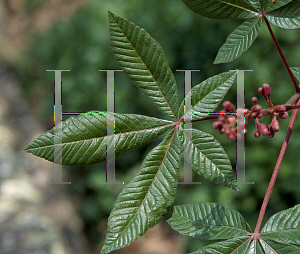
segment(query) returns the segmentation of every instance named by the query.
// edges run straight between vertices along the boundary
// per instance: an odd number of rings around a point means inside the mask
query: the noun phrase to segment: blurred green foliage
[[[108,10],[122,17],[127,18],[147,30],[164,48],[167,60],[175,74],[178,86],[180,101],[184,96],[184,73],[175,71],[179,69],[202,69],[193,73],[193,86],[209,77],[231,69],[246,69],[254,71],[245,73],[245,95],[246,107],[251,108],[251,96],[257,96],[259,105],[267,107],[263,98],[258,95],[257,90],[264,83],[270,83],[272,90],[272,100],[274,104],[285,103],[293,93],[292,84],[264,24],[261,32],[251,48],[239,58],[232,63],[217,65],[212,64],[217,53],[228,35],[243,21],[237,20],[214,20],[202,17],[193,13],[179,0],[148,0],[107,0],[105,1],[92,1],[87,4],[66,21],[60,21],[54,24],[51,30],[43,34],[32,32],[32,43],[24,53],[27,60],[27,65],[17,70],[25,92],[29,99],[32,110],[41,122],[45,124],[45,129],[53,128],[53,117],[54,75],[44,69],[72,69],[62,74],[63,94],[63,111],[82,112],[94,110],[106,111],[106,74],[98,69],[119,69],[110,50],[107,14]],[[272,140],[266,137],[254,138],[252,134],[254,130],[254,121],[250,121],[247,126],[248,132],[245,141],[246,182],[254,182],[254,185],[242,185],[239,192],[215,185],[195,175],[193,181],[201,181],[202,185],[179,185],[175,203],[179,204],[205,201],[216,202],[237,210],[244,216],[254,230],[260,207],[279,153],[290,118],[280,121],[280,130]],[[70,192],[73,198],[79,202],[78,211],[85,224],[86,231],[92,244],[96,245],[104,241],[106,220],[123,185],[99,185],[98,182],[105,182],[105,162],[96,165],[81,167],[65,167],[65,180],[72,181]],[[300,130],[298,119],[293,130],[292,137],[280,170],[267,210],[265,219],[277,212],[300,203],[300,169],[298,165],[298,149],[300,145],[297,136]],[[120,113],[135,113],[158,117],[163,117],[151,102],[121,73],[115,73],[115,110]],[[120,155],[116,160],[116,181],[128,183],[139,168],[145,155],[162,140],[160,139],[136,150]],[[299,32],[295,30],[284,30],[273,26],[274,32],[291,67],[299,66],[300,48]],[[211,127],[212,121],[194,123],[193,128],[198,128],[214,135],[224,147],[230,158],[235,170],[236,142],[230,142]],[[208,242],[185,237],[184,254],[195,250]],[[236,87],[232,87],[225,99],[236,102]],[[271,118],[266,117],[262,121],[266,124],[270,124]],[[183,163],[180,174],[183,181]]]

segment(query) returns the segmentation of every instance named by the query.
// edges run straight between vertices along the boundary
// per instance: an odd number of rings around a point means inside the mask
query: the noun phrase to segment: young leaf
[[[177,205],[168,209],[169,211],[166,217],[167,221],[173,229],[182,234],[205,240],[226,239],[237,237],[248,236],[251,230],[249,226],[241,215],[241,214],[236,211],[215,203],[195,203],[193,204]]]
[[[265,225],[261,232],[261,236],[263,240],[270,240],[286,245],[297,245],[299,253],[300,253],[300,205],[296,205],[295,207],[279,212],[271,217]]]
[[[109,11],[110,36],[111,40],[112,51],[120,66],[129,79],[143,91],[164,114],[173,119],[176,119],[178,111],[178,96],[176,82],[172,72],[166,60],[162,47],[144,30],[130,21],[117,16]]]
[[[244,0],[182,0],[192,11],[205,17],[216,19],[246,19],[254,17],[258,15],[257,10],[246,1]]]
[[[215,60],[214,64],[230,62],[237,58],[249,48],[252,44],[258,35],[260,31],[262,23],[261,17],[255,19],[250,19],[245,21],[236,29],[229,35],[225,42],[219,50]]]
[[[232,85],[236,77],[237,73],[236,71],[231,71],[222,73],[209,78],[197,85],[192,89],[192,109],[186,109],[185,116],[194,120],[197,120],[205,118],[209,112],[213,112],[217,108],[218,104],[222,101],[224,97]],[[181,118],[184,116],[184,112],[185,98],[181,104],[179,111],[179,115]],[[191,98],[191,93],[190,91],[186,98]]]
[[[106,160],[107,145],[111,146],[115,145],[115,157],[126,151],[134,149],[151,141],[164,133],[171,128],[172,122],[142,115],[128,114],[120,114],[114,113],[115,123],[115,133],[114,138],[107,139],[107,117],[105,112],[88,112],[93,114],[82,115],[69,118],[62,123],[62,144],[56,145],[57,149],[62,146],[62,165],[87,165],[97,163]],[[54,149],[55,127],[41,135],[29,144],[24,150],[25,151],[54,162]],[[110,125],[114,126],[113,120]]]
[[[150,228],[157,224],[167,212],[167,208],[173,204],[177,188],[178,174],[179,167],[181,160],[181,146],[178,137],[178,132],[173,129],[165,138],[162,143],[152,150],[146,157],[139,172],[135,176],[130,183],[123,188],[117,199],[108,221],[108,231],[105,243],[100,254],[108,253],[111,251],[125,247],[144,234]]]
[[[293,74],[296,78],[298,81],[299,83],[300,81],[300,67],[292,67],[290,68]]]
[[[231,187],[232,189],[237,190],[238,188],[236,184],[233,184],[235,178],[230,161],[226,153],[220,144],[213,136],[209,134],[196,129],[192,129],[192,133],[188,130],[185,131],[186,135],[184,144],[185,152],[185,157],[189,163],[193,166],[193,170],[200,175],[213,182],[217,184],[223,185],[227,187]]]
[[[267,13],[266,17],[270,22],[279,27],[287,29],[291,29],[300,28],[300,1],[291,1],[291,2],[278,9],[275,10]]]

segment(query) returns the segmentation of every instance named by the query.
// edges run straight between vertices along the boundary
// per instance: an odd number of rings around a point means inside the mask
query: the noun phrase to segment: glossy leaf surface
[[[170,129],[172,122],[142,115],[128,114],[113,114],[115,121],[115,135],[107,140],[107,117],[105,112],[99,112],[96,114],[88,114],[69,118],[62,123],[62,145],[56,145],[56,149],[62,148],[62,165],[87,165],[97,163],[106,160],[106,154],[108,147],[115,146],[115,157],[126,151],[131,150],[149,142],[161,135]],[[38,137],[27,146],[24,151],[46,159],[53,162],[54,160],[54,147],[55,129],[53,128]],[[110,126],[114,126],[114,122],[110,120]]]
[[[214,111],[222,100],[232,85],[236,77],[237,73],[236,71],[231,71],[222,73],[209,78],[197,85],[192,89],[192,93],[191,92],[188,93],[187,98],[191,98],[191,93],[192,95],[192,109],[186,109],[186,113],[184,108],[185,98],[182,102],[179,111],[179,116],[183,117],[185,113],[185,117],[193,120],[202,119],[207,116],[209,112],[214,112]]]
[[[256,19],[250,19],[245,21],[236,29],[230,34],[223,45],[219,50],[215,60],[213,64],[230,62],[237,58],[249,48],[257,37],[260,31],[262,23],[262,18]]]
[[[298,81],[299,83],[300,81],[300,67],[292,67],[290,68],[293,74],[296,78]]]
[[[184,144],[185,152],[185,157],[192,166],[195,172],[216,184],[223,185],[227,187],[231,187],[232,189],[237,190],[238,188],[236,184],[234,184],[235,178],[230,161],[226,153],[220,144],[213,136],[209,134],[193,128],[191,132],[187,130]]]
[[[178,96],[176,82],[172,72],[165,58],[165,55],[162,48],[145,30],[131,22],[130,21],[117,16],[109,12],[110,35],[111,41],[112,51],[121,68],[130,80],[143,91],[164,114],[173,119],[176,119],[178,112]]]
[[[275,10],[267,13],[266,17],[270,22],[279,27],[287,29],[292,29],[299,28],[300,26],[300,1],[291,1],[291,2],[278,9]]]
[[[182,0],[187,6],[189,8],[196,13],[206,17],[217,19],[246,19],[254,17],[258,15],[257,10],[246,1],[244,0]]]
[[[150,228],[156,225],[166,213],[168,208],[174,201],[177,188],[179,166],[181,161],[181,146],[178,137],[178,133],[173,129],[165,138],[162,143],[152,150],[146,157],[139,172],[135,176],[130,183],[123,188],[117,199],[108,221],[108,231],[105,243],[101,253],[109,253],[110,251],[122,248],[128,245],[141,236]]]
[[[171,208],[170,208],[167,221],[171,226],[172,228],[181,234],[187,235],[205,240],[226,239],[237,237],[248,236],[251,230],[249,226],[245,221],[241,214],[236,211],[215,203],[193,203],[195,204],[177,205]]]
[[[271,217],[268,221],[263,228],[261,232],[262,233],[261,237],[264,239],[268,239],[282,244],[289,245],[294,245],[298,246],[298,250],[300,251],[300,205],[295,206],[295,207],[279,212]]]
[[[244,237],[235,238],[220,242],[208,245],[194,252],[190,253],[191,254],[243,254],[250,254],[254,253],[259,254],[263,254],[263,252],[254,252],[254,245],[253,241],[249,241],[249,237],[244,236]]]

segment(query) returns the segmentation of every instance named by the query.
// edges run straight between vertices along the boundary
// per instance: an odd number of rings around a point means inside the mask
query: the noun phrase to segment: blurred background
[[[53,164],[22,151],[32,140],[53,127],[54,75],[45,69],[72,69],[62,73],[63,100],[63,111],[82,112],[94,110],[106,111],[106,74],[98,69],[120,69],[110,50],[107,14],[108,10],[135,23],[144,28],[161,44],[177,82],[180,101],[184,98],[184,74],[177,69],[201,69],[192,74],[193,86],[212,76],[231,69],[254,70],[245,74],[245,95],[246,107],[251,108],[251,96],[257,96],[259,105],[267,107],[263,98],[258,95],[257,90],[264,83],[270,83],[272,90],[272,102],[276,104],[285,103],[293,93],[293,86],[264,24],[258,37],[250,49],[232,63],[213,65],[214,58],[230,33],[244,21],[240,20],[214,20],[202,17],[189,10],[181,0],[138,0],[104,0],[100,1],[66,0],[1,0],[0,5],[0,169],[1,180],[0,199],[0,253],[7,254],[32,253],[36,254],[99,253],[104,243],[107,227],[107,218],[123,185],[98,185],[106,178],[105,163],[81,167],[63,167],[63,181],[72,182],[72,185],[51,185],[46,183],[53,181]],[[245,181],[255,183],[241,186],[238,192],[211,183],[197,175],[193,176],[194,182],[201,181],[202,185],[179,185],[175,203],[180,204],[199,202],[217,202],[240,212],[254,230],[259,211],[287,129],[289,118],[280,121],[280,130],[273,139],[263,137],[253,138],[254,120],[247,124],[248,133],[245,138],[246,172]],[[299,121],[297,120],[266,212],[265,221],[274,213],[300,203],[298,153],[300,146],[297,136],[300,129]],[[124,254],[188,253],[212,242],[181,236],[171,229],[166,222],[162,221],[130,246],[111,253]],[[135,113],[164,118],[160,111],[119,71],[115,77],[115,110],[119,113]],[[128,183],[138,171],[146,154],[161,141],[162,137],[147,145],[116,157],[116,181]],[[300,52],[300,39],[298,30],[285,30],[272,26],[274,32],[291,68],[299,66]],[[235,169],[236,143],[228,141],[211,127],[212,121],[196,123],[193,127],[213,134],[227,152]],[[224,98],[236,102],[236,84]],[[261,121],[270,125],[271,117],[266,117]],[[179,177],[183,181],[183,163]]]

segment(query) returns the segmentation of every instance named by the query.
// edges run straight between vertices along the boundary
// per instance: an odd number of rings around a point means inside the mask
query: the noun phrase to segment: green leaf
[[[299,83],[300,81],[300,67],[292,67],[290,68],[293,74],[296,78],[298,81]]]
[[[235,238],[220,242],[215,243],[204,247],[194,252],[190,253],[191,254],[243,254],[247,254],[254,253],[259,254],[263,252],[254,252],[254,242],[248,239],[250,238],[245,236],[243,237]]]
[[[266,239],[274,241],[281,244],[290,245],[297,245],[300,251],[300,205],[296,205],[295,207],[279,212],[271,217],[265,225],[261,231],[261,235],[262,239]]]
[[[259,11],[262,11],[269,12],[273,10],[277,9],[287,4],[294,0],[274,0],[276,1],[268,0],[248,0],[249,3]]]
[[[187,6],[189,8],[194,12],[203,16],[216,19],[246,19],[258,16],[257,10],[246,1],[244,0],[182,0]]]
[[[294,1],[292,0],[274,0],[271,5],[270,5],[264,9],[267,13],[272,11],[276,9],[278,9],[283,6],[284,6],[290,2]]]
[[[192,165],[194,171],[205,178],[217,184],[223,185],[227,187],[231,187],[232,189],[237,190],[238,188],[235,182],[235,178],[230,161],[226,153],[220,144],[213,136],[209,134],[196,129],[192,129],[192,133],[190,130],[186,130],[185,133],[186,135],[184,144],[185,152],[185,157],[188,162]]]
[[[112,51],[121,68],[130,80],[143,91],[164,114],[173,119],[176,119],[178,111],[178,97],[176,81],[170,68],[165,58],[165,55],[162,48],[145,30],[126,19],[121,18],[110,12],[109,13],[110,34]]]
[[[249,48],[257,37],[260,31],[262,22],[261,16],[257,19],[252,19],[244,21],[241,25],[230,34],[226,40],[226,41],[219,50],[215,60],[213,64],[230,62],[237,58]]]
[[[104,246],[101,252],[101,254],[125,247],[144,234],[150,228],[157,224],[167,212],[167,208],[173,204],[177,188],[179,166],[181,161],[181,146],[178,137],[178,131],[171,131],[165,138],[162,143],[152,150],[146,157],[140,170],[128,185],[125,186],[117,199],[108,221],[108,232]]]
[[[248,0],[249,3],[258,11],[265,10],[270,6],[272,5],[272,0]]]
[[[97,163],[106,160],[107,147],[115,146],[115,157],[126,151],[134,149],[151,141],[166,132],[172,126],[172,122],[141,115],[129,114],[113,114],[115,121],[115,136],[109,136],[108,140],[106,135],[107,127],[107,117],[105,112],[89,112],[87,114],[69,118],[62,123],[62,145],[56,145],[56,149],[62,148],[62,165],[87,165]],[[54,162],[54,149],[55,127],[40,136],[33,141],[23,150],[45,159]],[[114,122],[108,118],[111,126],[114,126]],[[96,114],[89,114],[90,113],[98,113]]]
[[[237,237],[248,236],[251,230],[249,226],[241,215],[241,214],[236,211],[215,203],[197,203],[193,204],[179,205],[170,208],[167,221],[171,226],[172,228],[181,234],[186,235],[205,240],[226,239]]]
[[[203,119],[207,116],[209,112],[214,112],[218,105],[223,99],[226,94],[232,85],[236,77],[237,73],[236,71],[231,71],[222,73],[209,78],[197,85],[188,93],[187,98],[191,98],[192,93],[192,108],[185,111],[185,98],[182,102],[179,111],[179,115],[182,119],[185,113],[185,117],[190,119],[197,120]]]
[[[265,251],[262,253],[281,254],[299,254],[300,252],[300,248],[299,246],[284,244],[278,243],[274,241],[266,239],[261,240],[260,238],[259,242],[262,247],[262,249]]]
[[[291,2],[278,9],[275,10],[267,13],[266,17],[270,22],[279,27],[287,29],[293,29],[300,28],[300,1],[291,1]]]

